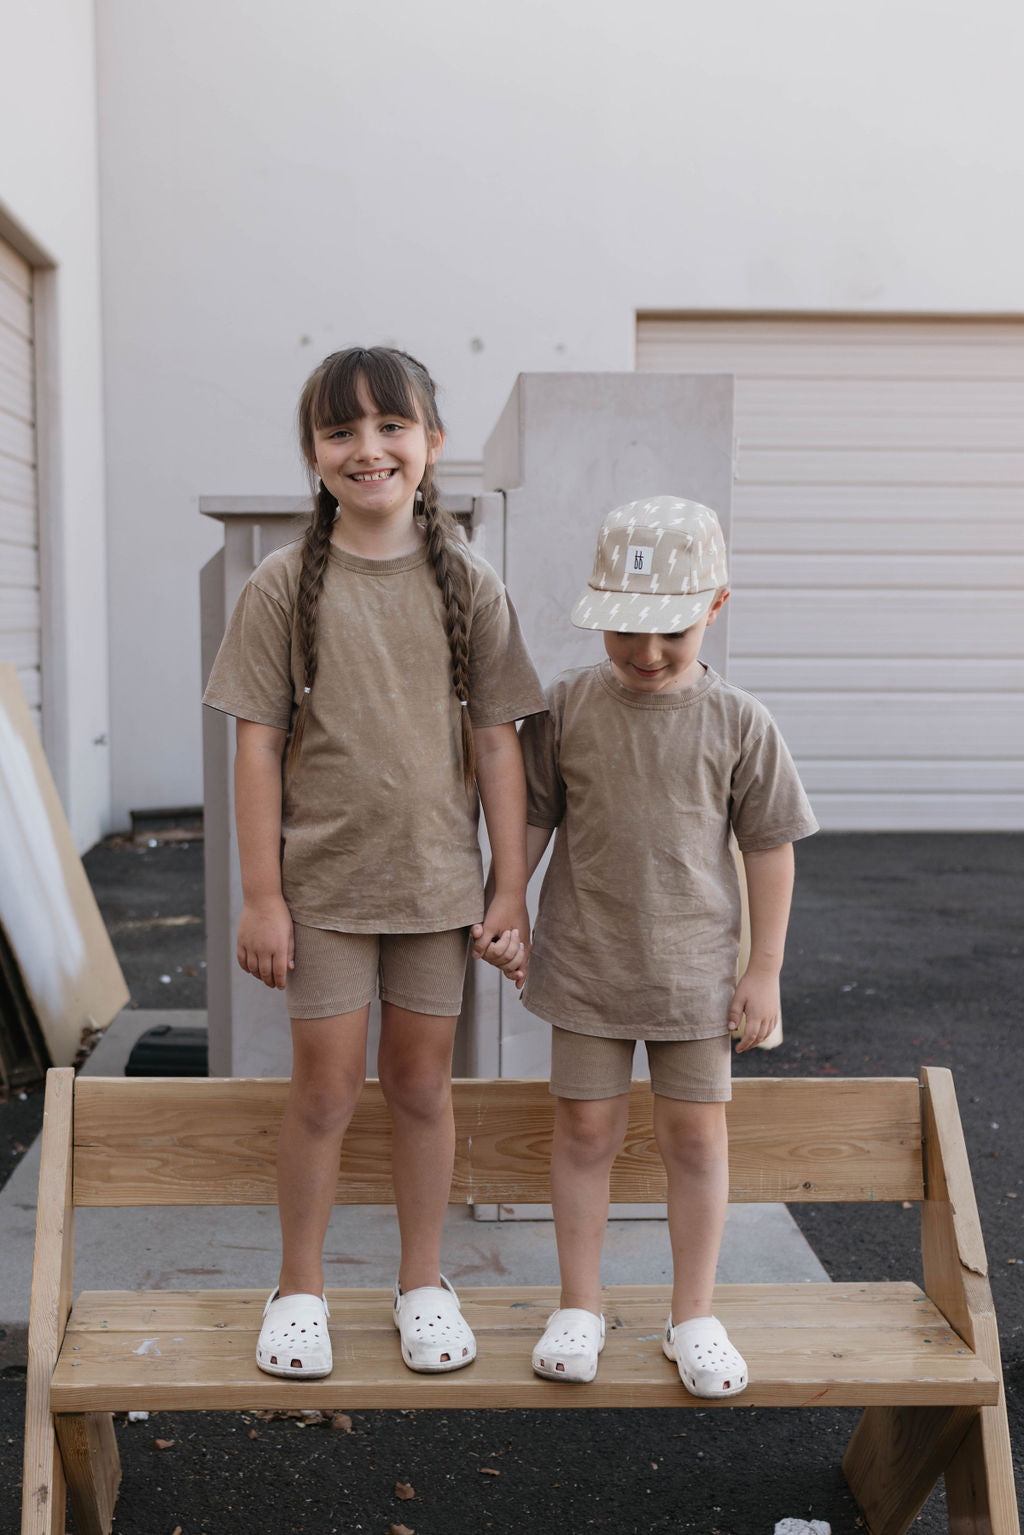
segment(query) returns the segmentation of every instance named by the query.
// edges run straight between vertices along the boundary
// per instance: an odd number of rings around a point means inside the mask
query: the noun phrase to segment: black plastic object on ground
[[[141,1035],[132,1049],[124,1070],[124,1075],[130,1077],[174,1076],[179,1077],[204,1077],[208,1075],[208,1030],[200,1027],[175,1027],[168,1024],[162,1024],[150,1028]]]

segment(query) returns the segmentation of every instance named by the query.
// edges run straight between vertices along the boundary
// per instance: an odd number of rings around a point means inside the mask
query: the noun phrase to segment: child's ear
[[[712,624],[722,609],[730,594],[729,588],[723,588],[716,596],[708,612],[707,619],[708,627]]]
[[[428,447],[427,462],[432,465],[437,461],[443,449],[445,438],[443,431],[436,431],[430,433],[428,437]]]

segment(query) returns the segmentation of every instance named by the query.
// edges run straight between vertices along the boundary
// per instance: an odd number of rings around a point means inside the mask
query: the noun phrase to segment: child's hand
[[[279,897],[263,904],[244,904],[239,925],[236,955],[240,967],[271,988],[284,989],[286,973],[294,968],[294,933],[291,917],[284,900]]]
[[[497,967],[520,989],[524,983],[528,961],[525,942],[521,941],[518,929],[506,930],[488,944],[484,939],[484,929],[481,923],[470,928],[474,941],[474,955]]]
[[[749,967],[737,984],[729,1010],[728,1017],[730,1031],[737,1035],[742,1029],[742,1037],[737,1046],[737,1054],[746,1051],[764,1041],[778,1024],[781,1007],[778,973],[771,970],[759,970]]]
[[[524,983],[529,960],[530,944],[529,916],[523,899],[511,900],[496,896],[489,904],[482,923],[473,925],[471,929],[474,956],[495,965],[520,988]]]

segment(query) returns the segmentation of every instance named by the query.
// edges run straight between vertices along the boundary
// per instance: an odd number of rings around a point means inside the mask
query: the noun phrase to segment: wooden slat
[[[73,1069],[60,1067],[47,1073],[29,1326],[25,1440],[23,1470],[24,1497],[22,1535],[55,1535],[65,1529],[66,1488],[48,1401],[50,1382],[71,1307],[73,1272],[72,1131]]]
[[[467,1369],[443,1376],[413,1375],[401,1362],[389,1291],[329,1290],[335,1363],[331,1378],[316,1382],[280,1382],[257,1371],[253,1346],[265,1297],[257,1291],[199,1295],[149,1293],[142,1326],[117,1326],[119,1306],[130,1298],[87,1294],[80,1299],[54,1379],[50,1399],[55,1412],[130,1409],[242,1409],[263,1406],[425,1407],[712,1406],[687,1396],[660,1345],[670,1294],[665,1286],[614,1287],[604,1294],[609,1336],[596,1381],[586,1387],[585,1399],[532,1375],[529,1354],[558,1298],[555,1287],[461,1290],[463,1310],[478,1339],[478,1359]],[[749,1362],[752,1384],[734,1405],[981,1403],[990,1400],[996,1385],[914,1285],[721,1286],[715,1291],[714,1309]]]
[[[287,1090],[286,1081],[114,1079],[80,1077],[75,1088],[75,1203],[89,1206],[274,1203],[276,1139]],[[811,1079],[738,1081],[729,1108],[731,1200],[748,1202],[920,1199],[923,1191],[920,1144],[919,1087],[914,1079]],[[546,1203],[554,1101],[545,1082],[505,1080],[454,1083],[457,1143],[451,1203]],[[345,1139],[336,1194],[337,1203],[391,1203],[389,1120],[378,1083],[367,1085]],[[625,1146],[613,1169],[611,1199],[623,1203],[660,1203],[666,1198],[664,1170],[654,1142],[651,1093],[646,1086],[633,1086]]]
[[[910,1408],[885,1405],[866,1409],[843,1458],[843,1470],[872,1535],[904,1535],[928,1497],[972,1424],[976,1408],[916,1407]]]
[[[951,1073],[947,1069],[925,1067],[922,1071],[927,1197],[922,1206],[922,1257],[925,1282],[938,1307],[992,1372],[1000,1388],[996,1403],[985,1406],[956,1458],[948,1486],[951,1529],[989,1532],[993,1535],[1018,1535],[1012,1456],[1003,1384],[999,1337],[979,1216]]]

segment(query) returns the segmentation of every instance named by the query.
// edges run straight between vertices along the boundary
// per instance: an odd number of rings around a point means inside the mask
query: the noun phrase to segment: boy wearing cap
[[[674,1280],[672,1306],[662,1346],[696,1396],[729,1397],[747,1386],[747,1366],[712,1313],[712,1290],[729,1190],[725,1104],[730,1096],[730,1034],[746,1022],[739,1050],[747,1050],[769,1034],[779,1014],[779,979],[793,880],[792,842],[818,829],[790,756],[767,709],[699,662],[700,642],[728,598],[724,542],[715,512],[689,500],[660,496],[616,509],[601,524],[593,575],[571,614],[574,625],[604,632],[606,660],[559,676],[547,691],[549,712],[525,721],[521,733],[528,785],[528,865],[532,875],[554,830],[556,842],[543,885],[529,970],[517,932],[484,946],[477,928],[477,951],[522,986],[524,1005],[553,1025],[551,1090],[557,1099],[550,1180],[562,1285],[561,1300],[533,1354],[534,1370],[554,1380],[593,1380],[604,1341],[599,1265],[608,1208],[610,1168],[623,1139],[635,1041],[645,1040],[655,1100],[654,1131],[666,1169]],[[729,833],[744,853],[752,935],[749,966],[736,983],[741,901]]]

